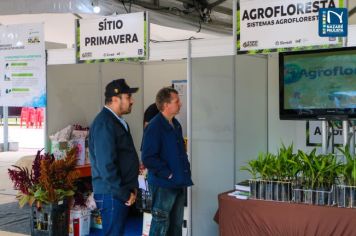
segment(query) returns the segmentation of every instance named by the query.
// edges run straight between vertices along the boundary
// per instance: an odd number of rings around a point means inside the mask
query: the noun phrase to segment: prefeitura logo
[[[347,8],[320,8],[319,13],[319,36],[322,37],[346,37],[347,35],[348,21],[348,15]]]

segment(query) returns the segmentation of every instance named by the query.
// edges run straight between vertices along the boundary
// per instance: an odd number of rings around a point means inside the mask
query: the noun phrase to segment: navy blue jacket
[[[191,178],[190,164],[184,147],[184,143],[181,126],[175,118],[173,118],[174,129],[169,123],[167,119],[160,112],[150,121],[144,132],[142,147],[142,161],[145,167],[148,168],[148,180],[149,184],[161,187],[170,188],[174,188],[185,187],[193,185]],[[168,178],[172,173],[172,179]]]
[[[123,201],[127,201],[130,196],[130,192],[134,192],[138,187],[139,160],[130,132],[126,130],[122,124],[112,112],[106,108],[103,108],[101,112],[97,115],[90,128],[89,137],[89,146],[92,178],[93,190],[95,194],[112,194],[114,197]]]

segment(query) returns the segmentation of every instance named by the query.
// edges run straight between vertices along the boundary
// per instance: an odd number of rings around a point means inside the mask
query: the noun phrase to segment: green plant
[[[313,149],[310,153],[309,155],[301,150],[298,150],[298,155],[300,159],[301,169],[301,174],[302,184],[305,188],[309,189],[313,188],[313,187],[315,183],[315,171],[313,167],[312,161],[315,157],[316,159],[316,149]]]
[[[256,160],[251,160],[249,161],[247,166],[244,166],[239,169],[241,170],[248,171],[252,176],[253,179],[262,178],[260,179],[267,180],[271,180],[274,178],[275,172],[274,166],[275,164],[275,157],[273,154],[267,153],[259,153],[259,154]]]
[[[252,179],[257,179],[258,175],[257,177],[258,171],[258,167],[259,163],[258,160],[251,160],[246,164],[248,164],[247,166],[243,166],[239,169],[243,171],[247,171],[252,175]],[[261,155],[263,154],[258,154]]]
[[[277,180],[282,181],[291,181],[295,179],[297,175],[300,170],[300,167],[298,161],[298,157],[297,155],[293,153],[293,144],[287,147],[283,144],[282,143],[282,147],[279,150],[276,157],[275,164],[275,175]]]
[[[9,175],[14,184],[14,188],[19,191],[17,198],[18,198],[20,207],[24,206],[27,202],[30,206],[35,201],[42,203],[55,203],[64,199],[65,197],[74,195],[74,182],[78,177],[78,173],[75,169],[77,158],[78,147],[74,147],[68,151],[65,158],[61,160],[55,160],[53,156],[49,154],[41,155],[39,150],[38,152],[32,166],[32,170],[30,171],[26,168],[14,166],[14,169],[8,169]]]
[[[340,171],[340,175],[342,178],[342,180],[345,185],[354,186],[356,185],[356,157],[351,155],[349,148],[349,146],[345,146],[345,148],[344,149],[340,148],[337,149],[342,153],[345,158],[345,162],[342,166]]]
[[[308,189],[330,189],[335,180],[339,174],[342,167],[341,163],[337,161],[335,156],[332,154],[324,154],[316,155],[316,149],[314,149],[308,154],[300,150],[298,151],[298,155],[300,159],[301,169],[300,171],[303,183],[302,184]]]
[[[332,154],[328,154],[324,155],[319,155],[314,161],[315,172],[316,174],[315,188],[322,189],[330,189],[332,185],[335,181],[339,173],[339,169],[340,169],[342,165],[338,162],[337,163],[336,157]]]
[[[275,172],[276,156],[270,153],[266,153],[260,162],[259,169],[258,169],[262,179],[265,180],[274,180],[275,174]]]
[[[293,153],[293,144],[287,147],[283,144],[276,155],[269,153],[259,153],[257,159],[249,161],[247,166],[240,167],[240,170],[247,171],[252,175],[253,179],[260,178],[264,180],[290,181],[296,178],[296,176],[300,170],[300,166],[298,160],[298,156]]]

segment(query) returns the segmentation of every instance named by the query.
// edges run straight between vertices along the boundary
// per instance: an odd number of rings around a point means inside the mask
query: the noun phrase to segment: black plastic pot
[[[258,199],[265,200],[266,196],[266,182],[264,181],[260,181],[259,183],[258,190],[259,188]]]
[[[329,205],[329,199],[331,195],[330,193],[329,195],[329,191],[326,191],[325,188],[317,188],[317,190],[315,192],[315,204],[318,205]]]
[[[302,189],[298,187],[299,188],[293,189],[293,201],[296,203],[303,203],[304,201],[303,202],[304,198],[303,189]]]
[[[282,183],[280,182],[274,182],[273,185],[273,200],[277,201],[281,201],[281,197],[282,193],[281,194],[282,188]]]
[[[314,202],[314,194],[313,190],[307,189],[306,191],[304,188],[303,193],[303,202],[306,204],[313,204]]]
[[[259,182],[256,180],[251,180],[249,181],[250,187],[250,198],[253,199],[259,199]]]
[[[279,201],[284,201],[282,202],[289,201],[291,200],[291,183],[287,182],[283,182],[285,183],[281,183],[281,188]]]
[[[266,187],[265,196],[265,200],[273,200],[273,190],[274,182],[272,181],[267,181],[265,182],[264,182]]]
[[[339,185],[338,187],[337,185],[337,203],[339,207],[356,208],[356,187],[352,186]]]

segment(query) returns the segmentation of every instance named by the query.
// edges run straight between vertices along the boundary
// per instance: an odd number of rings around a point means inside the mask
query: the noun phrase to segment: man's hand
[[[130,206],[134,204],[136,200],[137,192],[136,190],[135,193],[130,193],[130,197],[128,201],[124,203],[126,204],[124,205]]]

